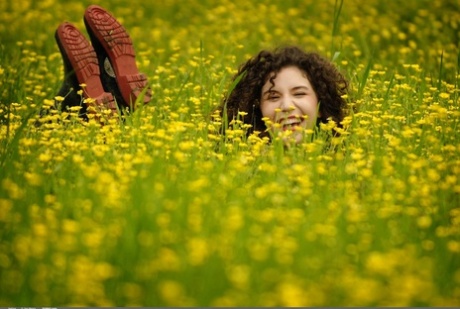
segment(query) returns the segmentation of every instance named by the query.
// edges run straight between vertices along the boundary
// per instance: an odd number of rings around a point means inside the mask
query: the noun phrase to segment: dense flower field
[[[72,113],[51,112],[46,118],[38,118],[39,109],[52,106],[63,78],[62,60],[54,40],[54,31],[62,20],[72,21],[84,32],[82,14],[90,1],[20,0],[0,2],[0,306],[437,306],[460,305],[460,3],[448,0],[416,0],[398,1],[376,0],[275,0],[266,5],[262,1],[197,0],[133,1],[107,0],[97,2],[118,17],[134,39],[139,67],[148,75],[155,95],[154,101],[122,120],[108,120],[102,128],[94,119],[83,123]],[[277,138],[270,143],[256,135],[245,138],[244,127],[231,129],[225,137],[218,134],[223,122],[215,112],[239,64],[260,50],[292,43],[332,59],[350,81],[349,108],[340,137],[330,137],[333,124],[321,126],[316,138],[287,149]]]

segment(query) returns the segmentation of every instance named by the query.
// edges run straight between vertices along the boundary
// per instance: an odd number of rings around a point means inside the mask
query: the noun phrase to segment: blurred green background
[[[0,306],[423,306],[456,306],[460,301],[460,219],[459,59],[460,3],[456,1],[311,0],[247,1],[33,1],[1,1],[0,7]],[[247,139],[237,130],[224,137],[217,134],[220,120],[210,116],[220,102],[238,65],[260,50],[292,43],[330,58],[351,81],[349,104],[356,109],[344,120],[345,134],[331,140],[329,127],[321,128],[318,139],[287,149],[277,140],[270,144],[254,136]],[[59,114],[48,123],[34,126],[39,108],[51,104],[63,78],[62,60],[54,40],[54,31],[63,20],[73,22],[85,34],[82,16],[86,6],[95,3],[103,6],[117,17],[133,38],[140,70],[147,74],[154,92],[154,101],[127,118],[123,123],[110,123],[102,127],[93,122],[83,123]],[[327,140],[334,147],[325,151]]]

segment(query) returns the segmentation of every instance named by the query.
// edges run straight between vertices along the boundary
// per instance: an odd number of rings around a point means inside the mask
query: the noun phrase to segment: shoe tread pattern
[[[117,58],[124,55],[129,55],[135,58],[135,52],[133,46],[132,41],[129,35],[121,24],[112,16],[105,11],[94,6],[89,12],[89,16],[90,16],[97,30],[102,36],[104,40]]]
[[[60,28],[60,38],[63,42],[61,43],[66,46],[65,51],[75,70],[80,83],[84,83],[92,76],[100,74],[100,71],[96,54],[90,45],[77,29],[76,29],[70,24],[66,24]]]

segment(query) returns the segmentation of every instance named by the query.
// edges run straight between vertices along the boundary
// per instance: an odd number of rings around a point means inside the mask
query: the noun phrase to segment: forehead
[[[269,88],[275,86],[281,86],[279,87],[288,86],[305,86],[309,87],[310,83],[305,71],[296,66],[287,66],[282,68],[277,72],[271,72],[266,80],[264,84],[263,89]]]

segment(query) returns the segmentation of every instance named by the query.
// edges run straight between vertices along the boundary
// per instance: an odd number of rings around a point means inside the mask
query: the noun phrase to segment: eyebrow
[[[291,91],[293,90],[295,90],[293,91],[302,89],[309,90],[310,90],[310,88],[306,86],[297,86],[293,88],[292,87]]]

